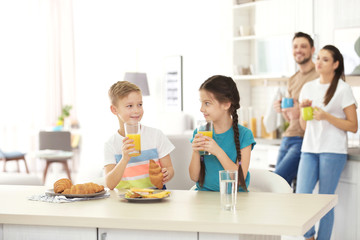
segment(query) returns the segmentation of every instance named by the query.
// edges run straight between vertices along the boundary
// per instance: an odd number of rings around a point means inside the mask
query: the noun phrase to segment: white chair
[[[293,191],[289,184],[288,185],[287,181],[277,174],[265,169],[249,169],[250,174],[250,178],[249,191],[252,192],[264,192],[285,193],[292,193]]]

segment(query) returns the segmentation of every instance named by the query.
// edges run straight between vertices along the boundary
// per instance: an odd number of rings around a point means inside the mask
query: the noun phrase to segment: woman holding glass
[[[297,182],[296,193],[312,193],[317,182],[319,182],[319,194],[334,194],[342,171],[346,163],[347,157],[347,131],[356,132],[358,128],[356,111],[357,105],[350,86],[345,81],[343,56],[337,48],[331,45],[327,45],[320,50],[316,62],[316,70],[321,77],[305,84],[302,89],[299,98],[300,106],[303,116],[306,111],[312,111],[312,120],[306,121],[300,117],[300,125],[305,131],[300,162],[297,177]],[[333,209],[323,217],[320,222],[317,240],[330,239],[334,220],[334,211]],[[306,239],[315,239],[315,228],[313,227],[304,235]]]

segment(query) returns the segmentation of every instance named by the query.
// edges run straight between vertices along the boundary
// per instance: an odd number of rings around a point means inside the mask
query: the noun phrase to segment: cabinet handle
[[[102,240],[106,240],[107,234],[105,231],[103,234],[102,232],[100,239]]]

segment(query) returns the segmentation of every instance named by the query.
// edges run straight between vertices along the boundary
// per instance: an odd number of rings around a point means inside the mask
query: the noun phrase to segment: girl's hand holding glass
[[[210,154],[216,155],[217,149],[221,149],[220,148],[214,139],[210,137],[202,135],[201,133],[199,134],[200,133],[196,134],[194,140],[192,144],[194,152],[195,151],[200,151],[200,155],[203,155],[202,152],[208,152],[207,156],[208,155],[212,155]]]
[[[206,137],[201,134],[202,133],[197,133],[194,138],[194,139],[192,143],[192,147],[193,151],[203,151],[204,147],[203,145],[204,145],[206,141]]]

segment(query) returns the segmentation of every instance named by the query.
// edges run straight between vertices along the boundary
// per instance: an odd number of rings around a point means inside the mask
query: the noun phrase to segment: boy
[[[154,187],[149,178],[149,160],[152,159],[161,166],[163,175],[163,184],[172,179],[174,171],[169,153],[175,148],[173,145],[160,130],[153,128],[141,125],[141,155],[134,157],[129,156],[130,152],[134,151],[134,141],[125,136],[124,124],[127,122],[140,122],[144,113],[142,105],[142,95],[141,91],[136,85],[126,81],[119,81],[112,85],[108,92],[111,103],[111,111],[117,118],[119,122],[119,129],[105,144],[104,150],[105,156],[104,168],[105,170],[105,178],[107,187],[111,189],[118,188],[118,189],[135,187],[140,188]]]

